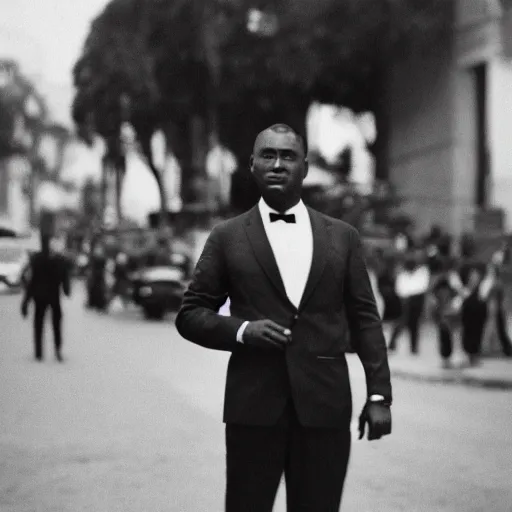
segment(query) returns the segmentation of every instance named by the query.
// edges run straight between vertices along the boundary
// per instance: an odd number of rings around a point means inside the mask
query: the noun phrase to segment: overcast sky
[[[19,61],[23,72],[34,78],[39,88],[47,98],[53,116],[59,121],[69,123],[69,108],[72,96],[72,82],[71,71],[80,53],[91,22],[101,11],[109,0],[0,0],[0,57],[12,57]]]

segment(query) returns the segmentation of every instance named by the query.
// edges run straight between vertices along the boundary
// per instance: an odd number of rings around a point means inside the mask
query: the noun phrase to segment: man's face
[[[280,133],[268,130],[261,133],[256,139],[251,164],[251,171],[264,198],[273,200],[278,203],[283,203],[295,198],[300,198],[302,183],[307,174],[307,162],[302,145],[296,135],[292,132]]]

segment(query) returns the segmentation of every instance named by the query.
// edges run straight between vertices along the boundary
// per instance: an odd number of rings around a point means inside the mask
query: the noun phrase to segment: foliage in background
[[[197,138],[213,132],[234,153],[241,165],[234,181],[234,197],[244,199],[238,206],[242,208],[255,201],[256,195],[246,166],[256,131],[275,122],[286,122],[304,132],[307,110],[313,100],[347,106],[355,111],[372,110],[377,116],[378,137],[375,150],[378,166],[385,166],[386,127],[384,122],[387,108],[384,87],[390,68],[397,59],[421,55],[426,43],[444,34],[451,25],[454,0],[112,0],[94,22],[74,72],[76,91],[73,113],[79,131],[86,140],[96,133],[106,141],[109,154],[115,159],[120,152],[119,137],[123,121],[130,120],[135,130],[138,141],[165,199],[160,171],[155,164],[151,149],[151,138],[156,130],[162,130],[184,173],[184,184],[202,169],[197,169]],[[248,26],[248,19],[255,11],[263,15],[255,26]]]
[[[6,73],[5,81],[0,88],[0,159],[17,154],[25,154],[30,150],[32,141],[26,138],[31,136],[33,131],[39,127],[45,122],[46,114],[46,106],[43,99],[28,78],[21,73],[15,62],[2,61],[2,68]],[[26,103],[29,96],[38,103],[40,111],[36,117],[31,117],[26,110]]]

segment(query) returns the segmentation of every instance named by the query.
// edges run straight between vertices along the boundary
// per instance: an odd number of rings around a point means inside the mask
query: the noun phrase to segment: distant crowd
[[[459,339],[468,364],[472,366],[479,364],[484,341],[491,331],[498,339],[502,354],[507,357],[512,357],[512,343],[508,333],[505,294],[504,270],[510,261],[510,249],[504,242],[486,262],[476,258],[473,249],[467,240],[463,240],[456,252],[452,238],[436,226],[425,237],[417,239],[403,232],[396,235],[392,250],[368,249],[367,264],[380,313],[384,321],[391,325],[388,347],[391,354],[396,350],[402,333],[407,331],[411,355],[419,354],[422,326],[425,319],[431,320],[436,325],[438,349],[442,366],[450,369],[453,365],[454,340]]]
[[[422,329],[426,320],[435,324],[437,335],[437,345],[442,366],[450,369],[453,365],[454,344],[458,342],[467,358],[467,363],[473,366],[479,364],[485,342],[492,335],[504,357],[512,357],[512,345],[507,324],[505,271],[511,264],[511,249],[505,242],[485,261],[475,256],[474,246],[469,238],[461,239],[457,245],[451,236],[435,225],[426,236],[416,237],[404,231],[396,233],[391,247],[367,247],[366,260],[370,278],[381,317],[389,327],[388,351],[395,352],[404,333],[408,336],[410,354],[418,354],[421,347]],[[190,248],[181,247],[179,239],[160,238],[152,248],[136,256],[120,249],[114,251],[99,240],[83,249],[76,262],[77,271],[86,278],[87,299],[86,307],[106,312],[115,300],[125,306],[131,299],[131,276],[141,268],[171,265],[177,253],[190,253]],[[191,259],[186,257],[184,272],[189,276]]]

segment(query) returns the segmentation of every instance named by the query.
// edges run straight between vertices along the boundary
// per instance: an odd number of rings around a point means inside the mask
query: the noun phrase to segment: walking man
[[[368,399],[360,417],[360,438],[368,430],[368,439],[378,439],[391,432],[391,383],[385,342],[378,312],[362,254],[361,242],[357,231],[345,223],[306,207],[301,200],[301,188],[308,169],[305,140],[287,125],[277,124],[257,135],[251,160],[251,171],[262,195],[258,204],[246,213],[216,226],[209,236],[176,319],[176,326],[183,337],[204,347],[232,352],[228,368],[225,396],[224,419],[226,424],[227,480],[225,511],[230,512],[271,512],[281,477],[285,474],[288,511],[338,512],[350,453],[351,391],[345,354],[349,337],[365,368]],[[230,316],[219,315],[218,310],[230,298]]]
[[[30,302],[34,302],[34,314],[33,319],[35,354],[35,359],[39,361],[43,360],[43,338],[44,320],[47,310],[51,309],[55,349],[55,358],[62,363],[62,335],[61,331],[62,315],[60,296],[62,290],[66,296],[70,296],[70,281],[68,263],[62,255],[53,253],[50,248],[50,237],[42,234],[41,243],[41,251],[35,254],[31,260],[28,272],[28,279],[22,304],[22,316],[27,317]]]

